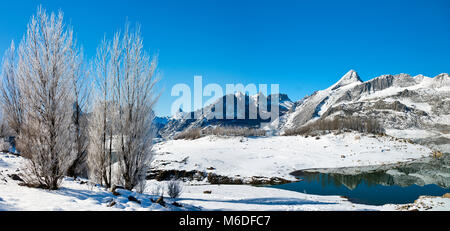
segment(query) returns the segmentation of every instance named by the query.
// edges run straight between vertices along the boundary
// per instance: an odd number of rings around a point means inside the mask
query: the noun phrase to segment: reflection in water
[[[439,196],[450,192],[450,155],[445,153],[444,157],[438,159],[428,158],[419,161],[394,165],[389,165],[373,167],[361,167],[333,169],[319,169],[299,171],[292,173],[302,181],[283,185],[271,186],[272,187],[281,188],[306,193],[322,195],[339,195],[347,197],[352,201],[365,204],[380,205],[389,203],[400,204],[412,202],[422,195]]]
[[[374,186],[380,184],[389,186],[390,185],[394,185],[394,177],[381,171],[379,172],[364,173],[353,175],[347,175],[336,173],[326,173],[308,172],[304,172],[300,175],[295,176],[309,183],[314,182],[319,182],[324,187],[332,184],[333,186],[338,187],[342,185],[351,190],[355,189],[356,187],[364,182],[368,187]]]

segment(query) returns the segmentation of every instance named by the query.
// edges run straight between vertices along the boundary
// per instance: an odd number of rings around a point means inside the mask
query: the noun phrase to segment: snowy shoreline
[[[23,157],[0,153],[0,210],[17,210],[38,211],[45,210],[58,211],[62,210],[79,211],[116,211],[120,210],[131,211],[170,211],[225,210],[247,210],[252,211],[275,210],[292,211],[296,210],[307,211],[346,211],[350,210],[365,211],[388,210],[450,210],[450,198],[434,197],[425,197],[418,200],[416,204],[375,206],[352,203],[348,199],[338,196],[320,196],[279,189],[246,185],[213,185],[209,184],[197,185],[185,184],[182,195],[176,202],[182,204],[182,208],[172,205],[173,199],[166,199],[166,205],[162,206],[154,201],[158,196],[152,194],[153,188],[165,183],[154,180],[149,180],[147,190],[142,194],[119,189],[116,195],[104,188],[90,184],[83,180],[74,180],[70,178],[64,178],[60,189],[53,191],[43,189],[31,188],[19,185],[20,181],[13,180],[13,174],[17,174],[24,161]],[[129,200],[130,196],[136,198],[140,203]]]
[[[449,209],[450,198],[421,199],[421,206],[412,204],[406,205],[391,205],[375,206],[352,203],[348,199],[338,196],[320,196],[273,188],[252,186],[243,184],[238,185],[210,184],[206,178],[201,181],[190,181],[185,183],[183,192],[180,198],[176,200],[182,207],[172,206],[173,199],[166,199],[166,207],[154,202],[158,196],[152,194],[154,188],[166,182],[150,180],[144,194],[122,190],[116,195],[101,187],[93,185],[84,180],[63,179],[61,190],[52,191],[27,187],[19,185],[20,181],[14,180],[13,174],[19,173],[24,161],[23,157],[0,153],[0,210],[140,210],[151,211],[198,210],[303,210],[309,211],[326,210],[344,211],[349,210],[380,210]],[[249,138],[235,137],[206,137],[196,140],[172,140],[155,145],[156,155],[154,165],[157,169],[197,170],[232,177],[251,177],[255,176],[274,177],[282,177],[292,180],[296,178],[290,174],[293,170],[331,167],[335,168],[374,165],[380,166],[422,158],[430,155],[432,151],[425,147],[386,136],[369,136],[356,133],[347,133],[338,135],[326,135],[319,138],[294,136],[288,137]],[[136,198],[140,202],[130,201],[129,196]]]
[[[161,170],[196,171],[247,180],[247,184],[254,177],[268,178],[276,177],[291,181],[298,180],[290,173],[301,170],[321,168],[319,169],[371,166],[380,166],[415,160],[430,156],[433,151],[425,146],[410,143],[405,140],[384,136],[365,135],[354,132],[336,135],[330,134],[318,137],[288,136],[279,136],[258,138],[228,137],[209,136],[194,140],[171,140],[156,144],[154,148],[156,153],[153,165],[153,170]]]

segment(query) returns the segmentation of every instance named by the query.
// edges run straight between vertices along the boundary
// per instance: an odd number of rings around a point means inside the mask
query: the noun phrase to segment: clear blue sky
[[[408,1],[229,1],[169,1],[131,1],[101,0],[53,1],[14,0],[3,3],[0,9],[0,51],[2,55],[12,39],[19,41],[25,31],[27,23],[39,4],[49,11],[62,10],[65,14],[65,21],[74,28],[78,42],[82,44],[88,57],[92,57],[98,44],[104,35],[110,36],[118,29],[122,28],[127,18],[131,23],[140,22],[146,47],[151,53],[159,52],[159,71],[163,77],[158,87],[165,90],[156,109],[158,115],[169,115],[171,102],[177,98],[169,96],[172,86],[177,83],[192,84],[194,75],[202,75],[204,84],[217,83],[223,86],[228,83],[280,84],[280,91],[288,94],[292,100],[297,100],[308,94],[331,85],[350,69],[355,69],[364,81],[383,74],[409,73],[413,75],[420,74],[431,76],[450,71],[450,0]]]

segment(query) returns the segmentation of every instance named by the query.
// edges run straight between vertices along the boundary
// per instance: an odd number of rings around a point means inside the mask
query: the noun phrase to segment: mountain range
[[[205,113],[197,119],[192,119],[193,112],[180,112],[170,117],[157,117],[155,121],[159,130],[159,135],[164,138],[170,138],[178,133],[191,128],[203,128],[211,126],[232,126],[268,129],[273,130],[272,134],[281,134],[288,129],[299,128],[318,119],[331,118],[338,116],[350,116],[362,119],[370,119],[377,120],[385,129],[388,135],[401,138],[408,138],[416,142],[427,145],[445,152],[450,152],[450,77],[446,72],[433,77],[427,77],[422,75],[412,76],[407,74],[383,75],[363,82],[356,71],[350,70],[335,83],[326,89],[317,91],[297,101],[293,101],[285,94],[279,94],[279,117],[275,126],[260,127],[262,122],[269,122],[258,115],[257,119],[249,119],[248,112],[248,105],[259,107],[258,102],[267,102],[269,109],[271,95],[267,96],[260,94],[251,96],[239,92],[233,95],[234,99],[234,105],[226,104],[226,96],[219,100],[223,100],[223,112],[225,117],[227,108],[244,102],[246,106],[245,115],[238,116],[236,110],[233,119],[212,119],[211,114]],[[221,104],[214,103],[203,108],[203,112],[214,113],[214,107]],[[260,97],[264,97],[262,101]]]

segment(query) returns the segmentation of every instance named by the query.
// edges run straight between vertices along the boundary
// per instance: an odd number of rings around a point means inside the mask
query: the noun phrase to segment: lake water
[[[403,164],[373,167],[346,168],[334,169],[317,169],[293,172],[295,173],[291,173],[302,181],[297,182],[273,186],[272,187],[295,191],[304,193],[320,195],[337,195],[347,197],[352,202],[371,205],[398,204],[413,203],[420,195],[441,196],[446,193],[450,193],[450,155],[445,153],[444,157],[436,159],[432,158],[428,158],[418,161]]]

